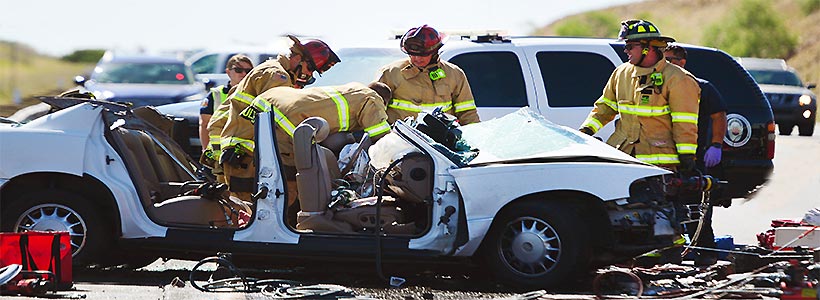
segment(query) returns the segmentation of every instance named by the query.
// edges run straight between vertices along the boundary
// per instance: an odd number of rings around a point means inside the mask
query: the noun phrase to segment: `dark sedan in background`
[[[142,55],[118,55],[112,52],[107,52],[100,60],[88,79],[78,76],[74,81],[86,90],[93,93],[97,99],[126,103],[131,103],[134,107],[145,106],[157,106],[165,104],[202,100],[207,95],[205,84],[195,79],[190,66],[181,60],[170,57]]]

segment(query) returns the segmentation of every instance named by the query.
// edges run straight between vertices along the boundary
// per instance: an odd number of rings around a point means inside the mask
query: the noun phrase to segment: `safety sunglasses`
[[[248,69],[237,67],[233,67],[232,70],[237,73],[247,73],[251,71],[253,69],[251,68],[246,68]]]
[[[624,48],[628,51],[631,51],[634,47],[638,47],[641,45],[637,43],[629,44],[630,43],[626,44],[625,44]]]
[[[673,57],[669,56],[671,57],[665,57],[665,60],[669,62],[678,61],[679,61],[683,59],[678,57]]]

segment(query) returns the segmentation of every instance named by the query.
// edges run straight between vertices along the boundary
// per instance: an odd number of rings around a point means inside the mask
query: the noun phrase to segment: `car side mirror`
[[[817,85],[814,83],[810,83],[805,86],[809,89],[813,89],[816,88]]]
[[[74,83],[79,86],[84,86],[84,85],[87,80],[84,76],[78,75],[74,77]]]

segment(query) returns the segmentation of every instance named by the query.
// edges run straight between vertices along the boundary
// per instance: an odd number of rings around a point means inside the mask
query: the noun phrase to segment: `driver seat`
[[[329,232],[352,233],[353,229],[351,225],[342,221],[334,220],[332,211],[327,208],[331,198],[332,184],[332,174],[339,174],[335,156],[331,150],[319,144],[328,136],[329,126],[325,119],[317,117],[312,117],[305,120],[296,127],[293,134],[294,160],[297,171],[296,178],[300,210],[297,215],[297,222],[296,229],[301,230],[319,232]],[[336,168],[334,173],[330,168]]]

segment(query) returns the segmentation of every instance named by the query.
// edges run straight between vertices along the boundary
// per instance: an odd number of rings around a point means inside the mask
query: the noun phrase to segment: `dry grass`
[[[73,76],[88,73],[94,64],[80,64],[65,62],[53,57],[41,55],[28,47],[13,43],[1,42],[0,47],[0,116],[8,116],[22,106],[35,103],[32,97],[44,95],[52,95],[73,87]],[[18,90],[23,103],[17,106],[13,102],[14,89]]]
[[[705,30],[721,22],[730,15],[736,5],[742,4],[743,0],[668,0],[664,1],[646,1],[599,10],[611,14],[620,19],[642,18],[650,20],[660,28],[663,34],[675,37],[678,41],[691,44],[702,44],[702,40]],[[788,64],[797,69],[804,81],[815,83],[820,82],[820,25],[820,11],[816,11],[807,17],[799,8],[797,0],[770,1],[774,9],[785,22],[786,26],[799,36],[799,43],[796,55],[785,58]],[[554,35],[558,25],[569,20],[583,20],[588,12],[566,17],[535,31],[535,35]],[[614,32],[608,37],[615,37],[618,32]]]

